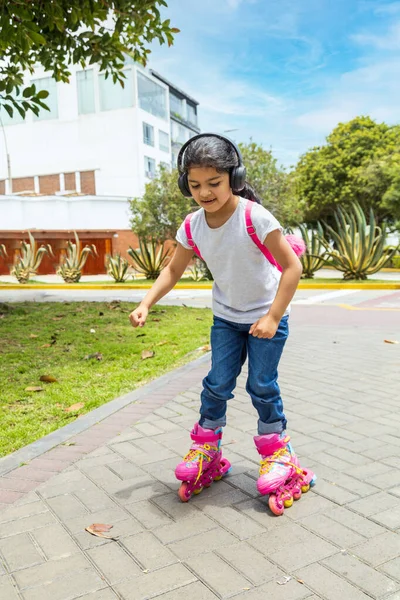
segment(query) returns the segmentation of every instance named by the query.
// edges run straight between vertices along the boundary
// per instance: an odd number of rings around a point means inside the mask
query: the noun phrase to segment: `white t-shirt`
[[[192,237],[214,278],[212,294],[212,307],[215,316],[237,323],[253,323],[268,312],[275,297],[279,283],[281,274],[266,258],[247,233],[245,219],[246,199],[240,197],[238,205],[231,217],[220,227],[213,229],[208,226],[203,207],[195,212],[191,220],[191,229]],[[271,213],[260,205],[255,203],[252,208],[251,219],[259,239],[263,242],[270,232],[277,229],[282,229],[279,223]],[[176,239],[185,249],[190,249],[183,222],[176,235]]]

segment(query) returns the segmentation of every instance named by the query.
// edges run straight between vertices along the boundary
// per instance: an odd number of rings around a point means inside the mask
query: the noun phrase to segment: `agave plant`
[[[368,226],[365,215],[360,205],[355,201],[348,210],[338,207],[334,213],[335,228],[324,223],[327,233],[331,238],[334,244],[334,249],[324,237],[320,237],[320,241],[324,246],[333,266],[338,270],[343,272],[344,279],[366,280],[368,275],[378,272],[397,251],[397,246],[385,250],[385,241],[387,233],[386,224],[381,227],[377,226],[373,210],[370,210]]]
[[[68,241],[66,255],[63,261],[57,270],[57,274],[61,275],[66,283],[78,283],[82,274],[82,270],[86,262],[89,255],[97,255],[96,246],[92,244],[91,246],[86,245],[82,250],[81,245],[78,235],[74,231],[75,243]]]
[[[302,237],[306,246],[306,250],[304,254],[299,257],[303,267],[303,271],[302,278],[313,278],[316,271],[322,268],[327,261],[327,256],[326,249],[321,240],[324,236],[321,224],[318,221],[315,228],[308,229],[307,224],[302,224],[298,225]]]
[[[4,244],[0,244],[0,257],[3,257],[5,259],[7,256],[7,252],[6,248]]]
[[[17,258],[13,267],[10,273],[16,277],[21,284],[26,283],[30,278],[30,276],[36,274],[37,271],[45,254],[53,255],[52,249],[50,245],[42,245],[38,248],[35,240],[29,231],[28,233],[30,244],[23,241],[21,243],[21,250],[20,254]]]
[[[156,279],[167,262],[170,255],[170,250],[165,251],[164,244],[160,244],[153,238],[146,240],[139,238],[139,249],[135,250],[130,247],[128,253],[133,260],[133,265],[136,270],[144,274],[147,279]]]
[[[106,264],[107,268],[107,273],[112,276],[115,282],[118,283],[126,281],[128,276],[127,271],[129,267],[129,262],[118,253],[113,256],[108,255]]]
[[[193,262],[193,265],[189,269],[189,277],[193,280],[197,282],[205,279],[209,279],[204,261],[196,257]]]

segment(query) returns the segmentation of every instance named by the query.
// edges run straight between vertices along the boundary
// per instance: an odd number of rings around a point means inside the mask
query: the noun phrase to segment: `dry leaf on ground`
[[[40,381],[47,383],[53,383],[58,381],[56,378],[50,375],[43,375],[40,377]]]
[[[82,402],[71,405],[63,410],[65,410],[65,412],[75,412],[79,410],[84,407],[84,403]]]
[[[153,358],[155,356],[155,352],[153,351],[148,350],[144,350],[141,355],[142,360],[144,360],[149,358]]]
[[[51,344],[48,343],[43,345],[42,344],[41,348],[47,348],[51,347]]]
[[[102,360],[103,356],[102,353],[98,352],[92,354],[90,354],[84,357],[84,360],[97,359],[98,361]]]
[[[116,539],[111,536],[104,535],[105,532],[109,532],[113,525],[95,523],[85,528],[86,531],[95,536],[107,539]]]
[[[200,348],[202,351],[211,351],[211,345],[209,344],[205,345]]]
[[[33,334],[31,333],[29,337],[32,339],[36,338],[39,336],[35,334]]]
[[[400,343],[396,340],[389,340],[385,339],[384,342],[388,344],[398,344]]]
[[[26,388],[25,387],[25,391],[34,392],[39,392],[44,390],[45,389],[39,386],[30,386]]]

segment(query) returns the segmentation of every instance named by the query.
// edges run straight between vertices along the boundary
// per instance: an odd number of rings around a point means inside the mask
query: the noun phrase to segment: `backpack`
[[[252,206],[256,203],[248,199],[247,202],[245,211],[246,229],[248,234],[270,263],[274,266],[282,273],[282,269],[269,251],[262,242],[257,235],[251,219]],[[297,256],[304,254],[306,250],[306,246],[302,238],[294,235],[286,235],[285,238]],[[204,260],[197,246],[192,237],[190,221],[195,213],[190,213],[185,217],[184,225],[189,245],[198,257]]]

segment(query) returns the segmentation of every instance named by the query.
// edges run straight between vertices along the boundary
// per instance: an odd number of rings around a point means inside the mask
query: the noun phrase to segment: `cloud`
[[[378,14],[395,14],[400,13],[400,2],[392,2],[394,3],[384,4],[380,4],[376,7],[374,12]]]
[[[381,35],[377,35],[368,33],[356,34],[351,36],[352,40],[361,45],[372,47],[378,50],[400,50],[400,20],[390,26],[387,32]]]

